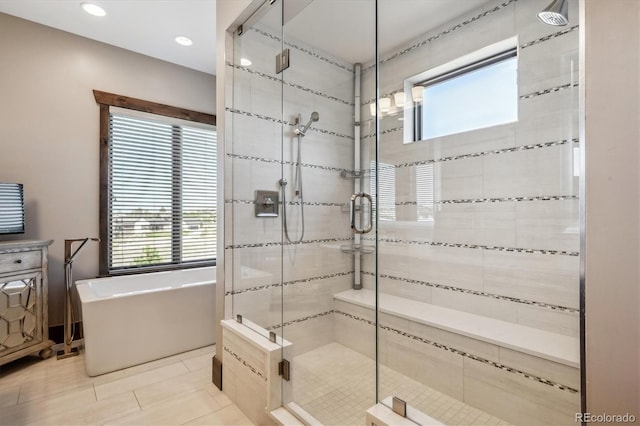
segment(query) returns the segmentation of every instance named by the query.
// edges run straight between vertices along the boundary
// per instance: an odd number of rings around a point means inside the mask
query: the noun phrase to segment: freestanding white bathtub
[[[215,318],[214,314],[216,273],[214,267],[190,269],[116,277],[81,280],[75,282],[81,302],[84,336],[86,371],[89,376],[95,376],[212,344],[215,340]]]

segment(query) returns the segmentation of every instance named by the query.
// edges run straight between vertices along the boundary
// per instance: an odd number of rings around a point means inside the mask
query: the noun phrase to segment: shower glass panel
[[[550,0],[279,0],[254,2],[257,11],[234,36],[233,54],[226,67],[233,73],[232,102],[225,115],[233,134],[226,147],[226,227],[226,293],[234,315],[261,335],[273,332],[284,340],[282,358],[289,362],[290,377],[282,379],[282,402],[290,411],[327,425],[355,425],[364,423],[366,410],[378,402],[400,410],[406,402],[406,416],[420,424],[438,421],[447,424],[574,424],[574,414],[580,411],[579,209],[578,70],[578,0],[568,0],[568,26],[548,26],[536,18]],[[277,215],[256,216],[256,209],[277,207]],[[259,199],[257,191],[272,191]]]
[[[578,153],[578,1],[569,1],[569,24],[563,28],[546,25],[535,16],[548,5],[548,0],[504,1],[487,0],[399,2],[395,0],[378,0],[379,79],[378,186],[378,399],[391,407],[394,395],[421,412],[445,424],[571,424],[580,408],[579,339],[579,194],[577,165]],[[424,424],[411,409],[408,416]]]
[[[226,294],[231,296],[233,319],[241,315],[243,324],[265,336],[271,331],[278,332],[282,322],[282,273],[283,243],[281,213],[282,209],[277,198],[282,170],[282,144],[283,132],[287,130],[283,125],[282,102],[282,76],[275,73],[275,56],[282,51],[282,2],[278,1],[271,5],[266,4],[257,10],[233,37],[233,54],[226,65],[233,75],[232,104],[227,114],[231,129],[232,140],[226,146],[227,182],[231,182],[231,194],[225,194],[226,215],[233,219],[227,221],[225,255],[227,263]],[[256,216],[258,207],[277,209],[279,216],[272,215]],[[272,191],[259,200],[257,191]]]
[[[373,61],[375,53],[375,2],[328,0],[306,2],[285,0],[284,16],[283,47],[289,51],[289,67],[282,72],[283,88],[283,120],[289,123],[283,130],[283,178],[287,180],[286,197],[287,226],[290,242],[284,244],[283,269],[283,338],[293,344],[284,349],[284,358],[291,362],[291,380],[283,382],[284,400],[293,411],[304,412],[326,425],[363,424],[365,410],[375,404],[375,310],[373,305],[362,309],[355,322],[342,308],[342,297],[353,297],[357,262],[364,256],[355,250],[356,240],[350,226],[350,201],[354,193],[369,192],[361,178],[354,178],[362,167],[353,155],[360,150],[359,127],[355,125],[356,106],[360,104],[360,63]],[[367,226],[368,218],[362,218],[371,208],[365,196],[354,199],[354,218],[358,227]],[[375,98],[375,87],[369,86],[367,98]]]

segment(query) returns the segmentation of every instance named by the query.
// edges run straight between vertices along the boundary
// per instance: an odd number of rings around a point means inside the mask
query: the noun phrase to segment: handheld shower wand
[[[64,350],[57,355],[57,360],[79,355],[77,349],[71,348],[71,344],[74,338],[75,332],[73,321],[73,311],[71,286],[73,282],[72,277],[72,265],[75,258],[89,240],[99,242],[99,238],[85,238],[81,239],[65,239],[64,263],[65,271],[65,311],[64,334]],[[73,253],[72,251],[72,245],[76,242],[82,242]]]
[[[309,121],[301,128],[299,127],[294,130],[294,134],[301,136],[305,136],[306,131],[307,131],[313,122],[317,122],[319,119],[319,113],[314,111],[311,115]],[[299,120],[301,119],[298,119],[298,126],[299,124]]]
[[[298,239],[292,240],[289,235],[287,216],[286,189],[287,181],[283,178],[278,181],[282,189],[283,211],[283,224],[285,237],[289,242],[294,244],[302,242],[304,235],[304,205],[302,181],[302,160],[301,156],[302,138],[313,122],[317,122],[319,119],[319,113],[314,111],[311,115],[309,120],[304,126],[300,126],[301,121],[301,117],[299,114],[296,121],[296,128],[294,129],[294,133],[297,137],[298,146],[297,153],[297,161],[295,164],[296,171],[294,184],[295,196],[299,199],[301,218],[301,233]]]

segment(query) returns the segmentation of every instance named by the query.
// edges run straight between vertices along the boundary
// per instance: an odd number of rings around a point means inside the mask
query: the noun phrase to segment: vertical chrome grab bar
[[[371,231],[373,226],[373,217],[372,198],[369,194],[362,192],[364,193],[356,193],[351,196],[350,203],[350,225],[353,233],[358,234],[363,234],[367,233]],[[357,199],[362,197],[365,198],[369,201],[369,222],[367,227],[362,229],[358,229],[356,223],[356,203]]]

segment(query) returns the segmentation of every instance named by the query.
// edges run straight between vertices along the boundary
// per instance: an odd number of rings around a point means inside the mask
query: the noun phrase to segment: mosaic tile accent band
[[[226,352],[246,367],[253,373],[260,377],[263,381],[267,382],[267,377],[251,365],[238,355],[231,350],[226,346],[223,347],[223,348],[225,352]]]
[[[570,313],[579,313],[579,309],[528,300],[520,299],[513,297],[505,296],[473,290],[447,285],[439,284],[407,278],[398,277],[386,274],[379,274],[380,278],[384,278],[419,285],[432,288],[436,288],[451,291],[490,298],[517,303],[535,306],[552,310]],[[362,271],[363,275],[375,276],[373,272]]]
[[[577,389],[513,368],[466,352],[440,343],[417,336],[392,327],[381,324],[379,328],[411,339],[473,360],[479,362],[492,366],[501,370],[516,374],[520,376],[555,388],[564,391],[575,394],[579,392]],[[337,310],[333,313],[341,315],[354,320],[366,323],[375,327],[375,322],[364,318]]]
[[[272,117],[232,108],[226,106],[225,110],[232,113],[260,119],[273,122],[278,124],[282,124],[291,126],[295,126],[295,123],[290,122],[279,119]],[[353,136],[343,134],[319,128],[313,127],[307,130],[309,131],[321,133],[328,135],[354,140]]]
[[[571,256],[579,256],[579,252],[566,251],[562,250],[540,249],[522,248],[491,246],[471,244],[455,243],[450,243],[431,241],[406,240],[387,238],[379,238],[378,241],[387,243],[396,244],[421,245],[425,245],[437,247],[463,248],[488,250],[519,253],[534,254],[560,255]],[[363,240],[372,241],[376,240],[372,238],[363,238]]]
[[[571,88],[579,87],[579,83],[570,83],[543,90],[520,96],[520,99],[523,100],[529,99],[547,94],[554,93]]]
[[[563,195],[561,196],[531,196],[515,197],[493,198],[465,199],[454,199],[435,201],[432,203],[437,204],[465,204],[488,203],[515,202],[542,201],[554,201],[577,200],[580,198],[575,195]],[[418,205],[418,201],[401,201],[399,202],[395,202],[395,206]]]
[[[580,198],[576,195],[560,195],[556,196],[532,196],[516,197],[494,198],[468,199],[452,199],[448,200],[434,201],[434,204],[455,204],[478,203],[489,203],[512,202],[542,201],[554,201],[577,200]]]
[[[277,324],[266,328],[266,330],[270,331],[274,330],[278,328],[284,327],[305,322],[309,320],[319,318],[333,313],[335,312],[332,310],[327,311],[312,315],[293,320],[281,324]]]
[[[273,164],[284,165],[297,166],[297,162],[277,160],[275,159],[269,159],[261,157],[235,154],[231,153],[226,153],[227,157],[237,159],[267,163]],[[328,166],[319,165],[306,163],[301,163],[301,166],[309,168],[316,169],[331,171],[343,172],[347,172],[350,170]]]
[[[271,247],[275,247],[285,245],[285,246],[292,245],[305,244],[328,243],[335,242],[352,241],[352,237],[350,235],[349,237],[339,238],[318,239],[314,240],[304,240],[298,243],[293,243],[273,242],[257,243],[247,244],[229,245],[225,246],[225,249],[241,249],[248,248]]]
[[[235,69],[244,71],[261,77],[275,82],[284,84],[290,87],[298,89],[331,100],[353,107],[354,103],[326,94],[304,86],[294,83],[288,81],[282,78],[280,78],[245,67],[227,62],[226,64],[231,67]]]
[[[290,42],[285,40],[284,44],[289,47],[297,50],[307,54],[329,64],[333,65],[350,73],[353,72],[353,69],[345,65],[331,59],[325,57],[317,53],[303,47],[294,44]],[[260,29],[255,28],[251,28],[252,31],[276,41],[282,42],[281,38],[275,35],[269,33]]]
[[[343,207],[348,206],[348,203],[319,202],[305,202],[301,203],[307,206],[312,206],[335,207]],[[244,200],[232,199],[225,200],[225,204],[245,204],[252,205],[256,204],[255,200]],[[288,201],[286,205],[299,205],[302,204],[298,201]],[[282,204],[281,200],[278,204]]]
[[[453,161],[490,155],[497,155],[530,150],[547,148],[564,145],[571,143],[579,143],[579,138],[573,138],[547,142],[546,143],[532,144],[526,145],[479,152],[438,158],[434,159],[417,161],[399,164],[394,165],[398,168],[414,166],[430,164],[449,161]]]
[[[578,29],[580,27],[577,25],[570,28],[562,30],[557,32],[526,43],[520,45],[520,49],[524,49],[535,45],[552,39],[558,37],[562,36],[571,32]]]
[[[468,19],[426,39],[412,45],[385,58],[380,61],[381,64],[399,57],[416,49],[424,46],[431,42],[440,38],[478,20],[502,9],[517,1],[518,0],[508,0],[501,4]],[[375,63],[363,69],[363,72],[369,71],[375,67]]]
[[[288,286],[312,282],[341,277],[352,275],[355,273],[352,271],[348,271],[344,272],[341,272],[319,276],[296,280],[288,281],[281,284],[279,283],[274,283],[238,290],[226,291],[225,296],[241,294],[249,292],[259,291],[272,288],[277,288],[283,286]]]

